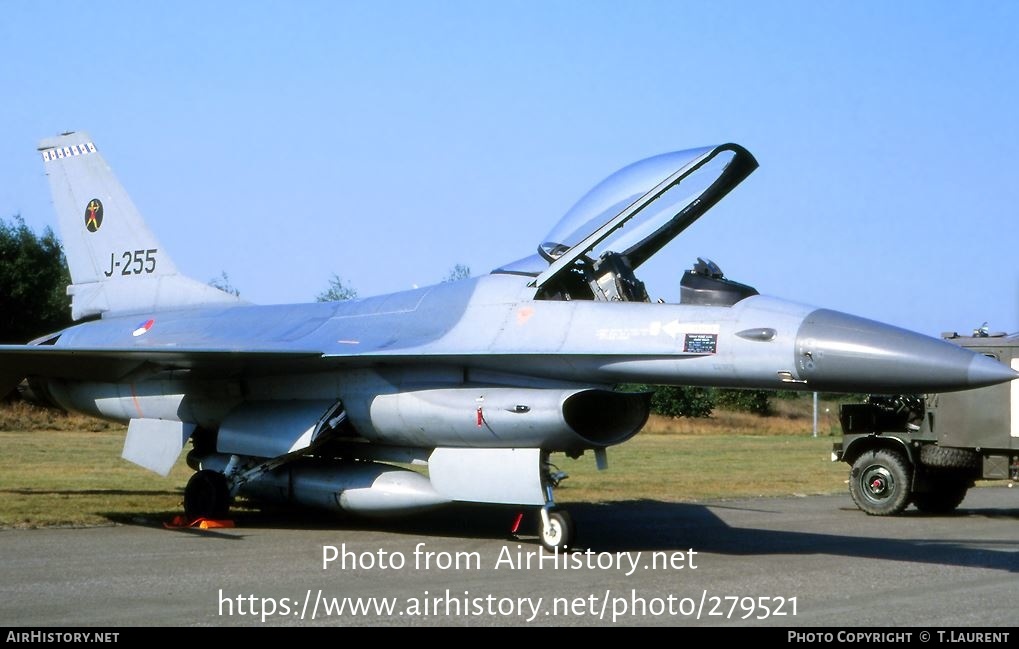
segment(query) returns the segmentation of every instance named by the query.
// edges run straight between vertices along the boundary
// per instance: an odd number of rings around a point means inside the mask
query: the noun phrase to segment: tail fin
[[[67,293],[72,297],[72,316],[75,320],[96,315],[165,310],[212,304],[237,304],[240,298],[179,274],[175,265],[148,227],[86,132],[77,132],[43,140],[39,146],[49,180],[72,281]]]

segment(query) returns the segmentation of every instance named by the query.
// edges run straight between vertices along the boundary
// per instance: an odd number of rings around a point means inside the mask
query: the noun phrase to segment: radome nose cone
[[[1019,373],[1013,370],[1004,364],[982,354],[976,354],[971,362],[968,374],[970,383],[976,386],[988,386],[1019,378]]]
[[[795,364],[798,377],[815,390],[853,392],[888,393],[953,391],[986,386],[1016,378],[1016,373],[1001,363],[944,341],[889,325],[826,309],[819,309],[806,316],[798,331],[795,350]]]

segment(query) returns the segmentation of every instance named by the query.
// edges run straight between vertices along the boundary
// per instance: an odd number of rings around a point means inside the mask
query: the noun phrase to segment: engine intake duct
[[[642,393],[626,393],[603,390],[586,390],[567,397],[563,403],[562,411],[566,424],[582,438],[594,446],[610,446],[626,440],[642,428],[648,419],[650,394]]]
[[[414,390],[375,397],[371,404],[369,422],[353,421],[361,434],[366,434],[368,424],[375,442],[415,447],[540,448],[551,451],[572,451],[610,446],[624,441],[637,433],[646,421],[649,413],[649,395],[644,393],[625,393],[595,388],[566,389],[562,390],[500,387],[465,387]]]

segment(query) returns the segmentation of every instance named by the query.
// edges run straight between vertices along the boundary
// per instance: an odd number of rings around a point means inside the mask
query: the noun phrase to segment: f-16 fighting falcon
[[[750,286],[730,280],[710,261],[699,259],[681,278],[679,303],[652,301],[636,271],[758,167],[754,156],[734,143],[662,154],[628,165],[593,188],[556,224],[531,255],[476,278],[376,297],[341,302],[258,306],[183,275],[153,234],[86,132],[75,132],[44,140],[39,147],[51,188],[72,280],[68,290],[75,325],[23,345],[0,346],[0,394],[21,383],[26,394],[47,404],[129,424],[122,457],[166,476],[190,439],[189,464],[196,471],[184,490],[184,506],[188,516],[223,517],[237,494],[262,502],[291,503],[370,515],[406,514],[457,502],[516,504],[536,510],[541,543],[549,549],[572,545],[574,529],[567,512],[555,506],[554,489],[560,477],[548,460],[551,453],[592,454],[605,467],[606,449],[636,435],[649,417],[649,395],[616,390],[623,383],[874,393],[940,392],[992,385],[1018,376],[1000,363],[946,342],[855,316],[764,296]],[[399,465],[427,465],[427,474]]]

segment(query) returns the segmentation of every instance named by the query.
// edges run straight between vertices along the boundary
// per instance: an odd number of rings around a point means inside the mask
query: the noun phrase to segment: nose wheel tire
[[[553,509],[548,512],[548,524],[545,523],[544,517],[539,517],[539,535],[541,544],[546,550],[563,552],[572,546],[575,536],[575,527],[569,513],[564,510]]]
[[[229,486],[226,478],[221,472],[205,469],[195,473],[187,483],[184,493],[184,505],[185,515],[192,520],[199,518],[218,519],[225,518],[229,510],[231,500]]]
[[[886,449],[881,449],[867,452],[855,461],[852,467],[849,484],[851,496],[859,508],[868,514],[878,516],[893,515],[901,512],[909,505],[911,494],[911,475],[906,462],[900,453]]]

